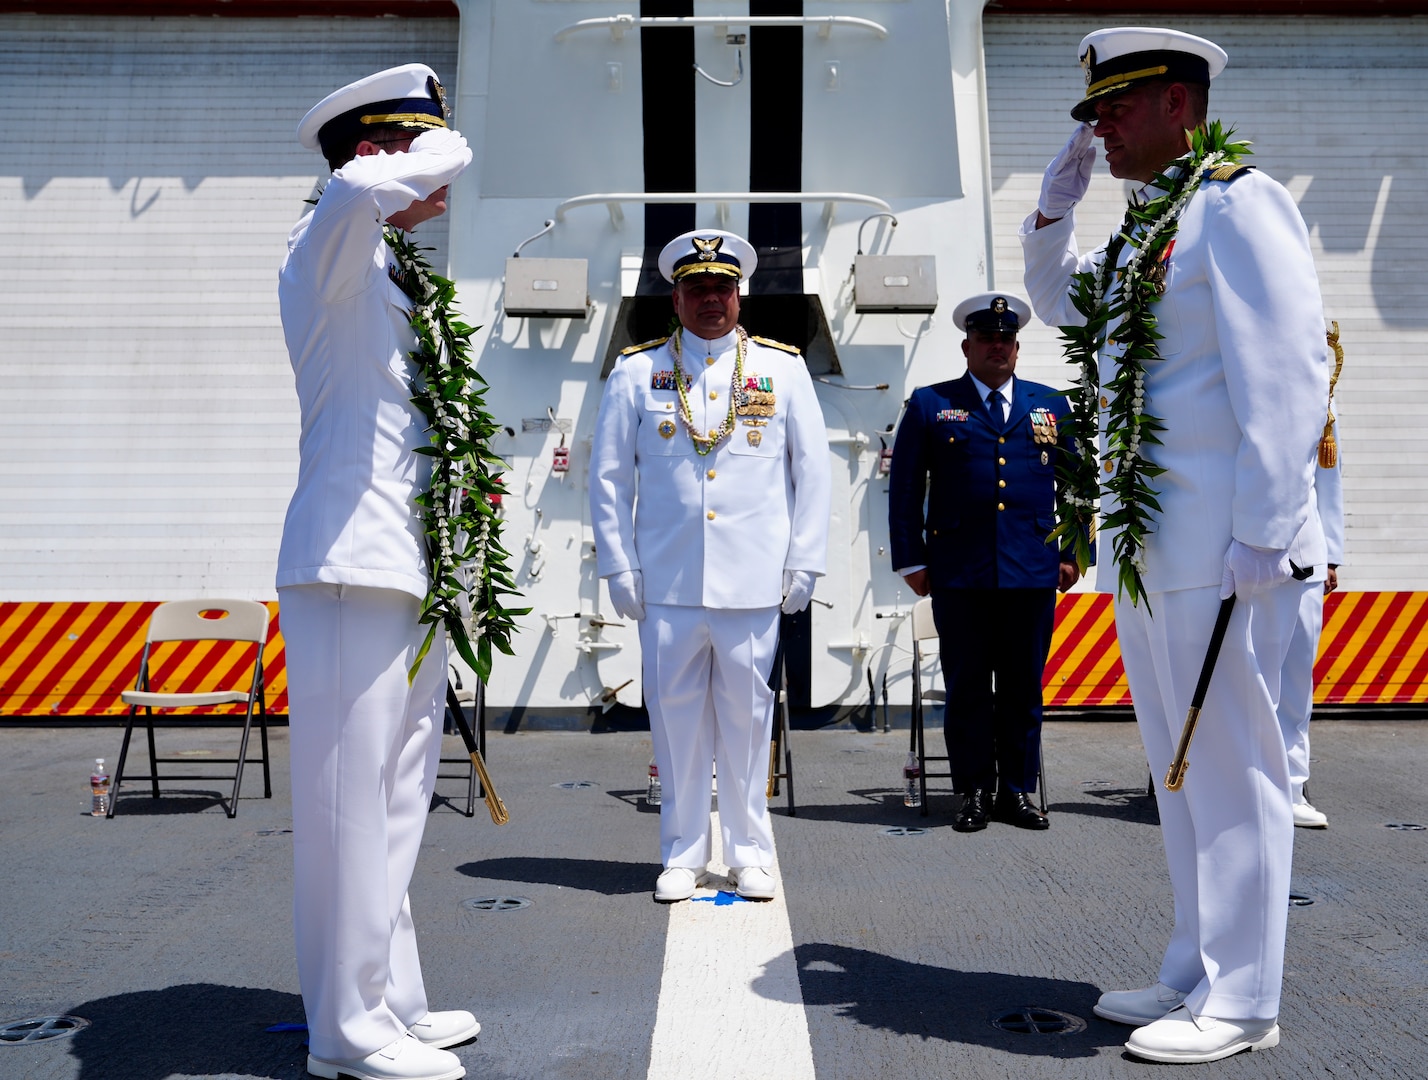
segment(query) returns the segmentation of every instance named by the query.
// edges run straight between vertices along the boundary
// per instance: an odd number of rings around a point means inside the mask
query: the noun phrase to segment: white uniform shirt
[[[464,140],[452,131],[432,130],[415,139],[409,152],[358,157],[334,173],[316,207],[294,227],[279,282],[281,314],[301,411],[299,479],[286,518],[278,562],[277,587],[321,582],[389,588],[424,597],[428,587],[425,542],[413,498],[429,484],[430,460],[414,451],[429,443],[425,419],[411,400],[415,336],[409,325],[410,301],[388,274],[396,262],[382,235],[384,219],[427,197],[456,177],[472,159]]]
[[[1328,384],[1322,304],[1306,228],[1289,192],[1262,172],[1252,171],[1228,182],[1205,182],[1182,213],[1167,267],[1164,297],[1154,305],[1161,359],[1147,366],[1146,411],[1166,422],[1160,445],[1144,448],[1145,457],[1168,470],[1153,480],[1161,508],[1145,549],[1147,590],[1154,592],[1219,585],[1231,537],[1260,548],[1287,549],[1296,565],[1323,567],[1327,555],[1311,488]],[[1050,326],[1084,323],[1068,297],[1070,275],[1101,263],[1105,247],[1079,260],[1072,215],[1036,230],[1034,212],[1019,229],[1026,260],[1025,284],[1037,315]],[[1101,359],[1102,388],[1114,379],[1119,352],[1113,323]],[[1100,559],[1098,588],[1114,592],[1117,582],[1116,560]],[[1117,510],[1114,500],[1102,498],[1102,518]],[[1121,262],[1133,252],[1126,244]]]
[[[772,416],[736,415],[734,432],[706,456],[699,456],[681,419],[671,342],[621,357],[608,377],[593,441],[590,503],[600,577],[639,568],[646,603],[715,608],[764,608],[781,603],[783,569],[825,573],[830,496],[829,450],[822,412],[801,355],[749,341],[743,375],[773,394]],[[727,415],[736,355],[735,332],[710,343],[684,330],[681,369],[692,382],[687,391],[693,423],[703,432],[719,427]]]

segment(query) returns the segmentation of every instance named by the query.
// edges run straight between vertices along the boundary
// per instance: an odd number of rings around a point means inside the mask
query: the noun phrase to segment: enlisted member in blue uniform
[[[960,378],[914,390],[898,430],[892,460],[889,516],[893,564],[919,596],[931,595],[947,695],[945,730],[954,791],[965,796],[953,826],[964,833],[986,828],[988,814],[1026,829],[1047,829],[1050,821],[1029,802],[1039,775],[1043,669],[1049,652],[1057,589],[1068,590],[1080,576],[1073,557],[1046,542],[1056,523],[1055,467],[1060,442],[1055,418],[1065,399],[1053,388],[1014,377],[1019,348],[1017,333],[1032,311],[1019,297],[989,293],[970,297],[957,307],[952,318],[968,332],[962,346],[969,370]]]

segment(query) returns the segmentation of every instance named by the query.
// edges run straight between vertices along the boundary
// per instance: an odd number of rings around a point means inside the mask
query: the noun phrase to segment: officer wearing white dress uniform
[[[1153,272],[1160,297],[1147,305],[1159,338],[1144,365],[1143,412],[1164,422],[1158,444],[1141,444],[1144,459],[1166,471],[1153,481],[1159,504],[1138,563],[1146,593],[1137,605],[1117,595],[1117,634],[1147,756],[1157,779],[1166,773],[1223,595],[1238,600],[1204,704],[1182,790],[1156,792],[1175,906],[1175,925],[1154,987],[1102,994],[1096,1013],[1137,1027],[1126,1046],[1135,1056],[1162,1062],[1199,1062],[1276,1046],[1293,832],[1287,758],[1276,715],[1285,661],[1304,596],[1321,588],[1326,545],[1313,508],[1314,459],[1328,386],[1321,301],[1306,228],[1289,192],[1261,172],[1231,165],[1208,171],[1178,209],[1178,225]],[[1157,173],[1178,184],[1193,146],[1186,133],[1205,127],[1209,83],[1228,59],[1215,43],[1172,30],[1130,27],[1096,31],[1080,43],[1088,90],[1071,114],[1083,123],[1047,169],[1038,210],[1022,226],[1027,288],[1038,316],[1052,326],[1085,322],[1067,294],[1074,273],[1100,270],[1107,248],[1079,258],[1072,210],[1085,191],[1100,138],[1113,176],[1145,183],[1138,198],[1158,198]],[[1114,316],[1100,355],[1102,429],[1124,338],[1122,316]],[[1106,557],[1118,535],[1111,526],[1101,549],[1099,587],[1116,590],[1118,559]],[[1101,279],[1120,283],[1135,245],[1116,243],[1121,274]],[[1131,223],[1132,235],[1144,240],[1144,223]],[[1103,496],[1104,517],[1120,507]]]
[[[440,84],[429,67],[413,63],[371,75],[328,96],[304,117],[297,132],[304,147],[321,150],[334,171],[316,206],[294,227],[279,281],[280,308],[301,411],[299,477],[284,526],[277,581],[289,683],[295,884],[294,923],[299,977],[309,1029],[309,1073],[372,1080],[457,1080],[465,1070],[447,1047],[472,1038],[480,1028],[468,1011],[429,1011],[407,893],[423,832],[439,758],[446,670],[444,642],[437,640],[411,686],[407,674],[428,629],[417,621],[429,581],[423,534],[414,500],[429,481],[426,422],[411,400],[415,337],[407,322],[410,303],[393,278],[395,262],[382,234],[384,221],[405,230],[444,212],[447,186],[473,158],[464,138],[447,128]]]
[[[661,807],[661,872],[654,899],[665,902],[688,899],[710,860],[711,772],[717,759],[723,855],[739,894],[754,900],[774,896],[772,833],[765,797],[774,697],[768,685],[782,612],[802,611],[825,568],[830,485],[827,435],[810,376],[797,349],[748,335],[739,324],[739,285],[756,269],[756,252],[743,238],[721,230],[697,230],[670,241],[658,260],[682,327],[673,336],[626,350],[607,379],[593,440],[590,501],[599,572],[621,617],[638,621],[654,753],[665,792]]]
[[[1336,448],[1332,464],[1325,465],[1322,455],[1315,473],[1315,504],[1326,538],[1327,571],[1322,590],[1309,590],[1302,600],[1297,624],[1286,661],[1278,715],[1287,753],[1290,775],[1293,825],[1303,828],[1327,828],[1328,816],[1306,800],[1306,786],[1310,772],[1310,746],[1309,733],[1314,691],[1313,673],[1322,629],[1325,597],[1338,588],[1338,569],[1344,558],[1344,524],[1341,468]]]

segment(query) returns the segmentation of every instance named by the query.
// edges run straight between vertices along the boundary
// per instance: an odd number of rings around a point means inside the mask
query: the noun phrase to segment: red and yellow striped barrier
[[[119,693],[133,685],[150,615],[157,603],[0,603],[0,717],[112,716],[126,712]],[[1428,704],[1428,592],[1352,592],[1333,594],[1326,599],[1324,626],[1315,670],[1317,703],[1339,705]],[[1117,644],[1110,595],[1086,593],[1059,597],[1051,654],[1045,672],[1046,705],[1059,708],[1089,708],[1132,704]],[[157,649],[151,666],[156,689],[193,690],[201,680],[228,687],[246,688],[251,678],[250,655],[242,645],[215,643],[201,646],[167,645]],[[268,712],[282,714],[287,712],[286,673],[276,602],[268,602],[272,617],[265,654]],[[238,707],[226,706],[202,711],[236,712]]]
[[[1324,622],[1315,669],[1315,703],[1339,705],[1414,704],[1428,703],[1428,638],[1422,633],[1428,620],[1428,592],[1346,592],[1326,597]],[[1116,642],[1111,595],[1086,593],[1059,597],[1052,649],[1043,679],[1047,706],[1070,708],[1132,704]]]
[[[0,603],[0,716],[20,717],[117,715],[128,711],[120,699],[121,690],[133,688],[154,602],[112,603]],[[157,645],[150,659],[151,685],[155,690],[186,692],[201,688],[247,689],[251,685],[253,646],[216,642],[197,645],[182,643]],[[277,619],[277,602],[268,602],[271,617],[264,659],[267,712],[287,713],[287,701],[284,651]],[[239,706],[219,706],[174,712],[242,713]]]

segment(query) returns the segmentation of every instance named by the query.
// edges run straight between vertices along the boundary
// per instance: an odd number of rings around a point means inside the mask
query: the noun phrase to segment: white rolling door
[[[0,290],[0,600],[154,600],[197,595],[271,596],[278,540],[298,461],[296,400],[279,321],[275,281],[287,234],[327,171],[319,156],[298,146],[293,131],[306,109],[336,86],[389,65],[426,61],[455,85],[456,19],[277,19],[60,17],[0,15],[0,131],[6,149],[0,164],[0,216],[5,233],[4,288]],[[445,266],[445,224],[423,234]]]
[[[1428,18],[1273,18],[1246,16],[1171,20],[1168,24],[1218,41],[1230,55],[1229,67],[1213,84],[1210,113],[1254,142],[1254,163],[1285,184],[1296,198],[1310,229],[1328,317],[1339,321],[1347,360],[1339,387],[1347,519],[1347,589],[1428,589],[1428,378],[1428,280],[1422,253],[1428,249],[1428,123],[1421,105],[1428,92]],[[987,15],[985,25],[996,283],[1003,289],[1021,290],[1022,261],[1016,226],[1035,205],[1042,170],[1073,129],[1068,110],[1085,88],[1074,56],[1080,37],[1099,24],[1085,17]],[[1088,199],[1078,213],[1078,235],[1084,248],[1103,241],[1121,220],[1127,186],[1111,177],[1099,161]],[[1022,365],[1029,377],[1066,384],[1055,332],[1039,325],[1023,336]]]

